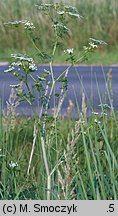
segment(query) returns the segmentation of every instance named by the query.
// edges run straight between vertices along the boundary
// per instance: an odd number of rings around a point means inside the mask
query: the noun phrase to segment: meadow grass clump
[[[83,87],[82,102],[82,110],[79,109],[79,105],[77,103],[78,111],[78,119],[71,119],[71,114],[74,106],[71,101],[67,110],[66,118],[60,116],[62,107],[68,88],[68,74],[71,67],[88,59],[90,53],[94,52],[98,48],[106,44],[103,40],[90,37],[87,44],[83,47],[81,55],[76,53],[74,48],[64,43],[64,39],[70,35],[70,29],[68,20],[74,19],[76,23],[81,22],[82,17],[79,13],[78,8],[62,4],[49,3],[51,4],[42,4],[35,5],[40,15],[49,20],[53,34],[53,41],[51,47],[52,49],[50,53],[46,52],[42,47],[38,46],[35,36],[37,27],[31,20],[25,19],[6,21],[4,24],[7,28],[12,27],[18,32],[21,27],[25,32],[36,50],[39,58],[42,63],[46,62],[50,65],[48,70],[44,68],[43,74],[35,75],[37,68],[34,59],[25,53],[16,53],[11,55],[12,61],[5,73],[9,73],[16,78],[18,85],[11,85],[12,89],[7,105],[8,109],[6,115],[1,114],[0,119],[0,136],[1,140],[0,147],[0,199],[45,199],[49,200],[64,199],[68,200],[75,199],[81,200],[112,199],[117,199],[118,194],[117,157],[117,117],[113,107],[112,84],[110,86],[110,90],[106,82],[107,91],[110,103],[110,112],[108,117],[106,110],[108,105],[102,102],[97,81],[98,93],[101,104],[101,112],[98,116],[94,111],[90,118],[87,117],[86,93]],[[53,65],[56,53],[60,46],[65,56],[65,58],[69,63],[64,71],[56,77]],[[21,101],[27,101],[33,112],[33,117],[16,116],[16,108]],[[33,103],[38,100],[40,104],[40,112],[36,115]],[[49,116],[49,104],[53,97],[53,115]],[[56,92],[56,83],[60,84],[59,92]],[[111,76],[109,73],[109,80],[111,84]],[[77,72],[75,66],[75,73]]]
[[[118,178],[117,173],[118,169],[117,162],[118,158],[117,145],[117,132],[118,134],[117,120],[109,116],[104,118],[102,115],[96,117],[95,113],[85,121],[81,115],[78,120],[64,119],[56,119],[56,135],[53,126],[51,118],[47,126],[46,145],[46,149],[48,164],[49,168],[53,170],[51,174],[50,191],[47,190],[47,177],[43,160],[40,137],[41,135],[38,133],[36,138],[34,151],[30,166],[29,172],[27,172],[29,165],[30,155],[35,134],[34,133],[34,124],[35,120],[32,118],[17,118],[18,123],[16,127],[8,131],[2,130],[1,138],[0,161],[1,171],[0,175],[1,189],[0,199],[47,199],[47,192],[49,192],[48,198],[53,199],[84,199],[90,200],[103,199],[101,200],[110,199],[117,199],[118,195]],[[37,125],[37,130],[40,131],[40,125]]]

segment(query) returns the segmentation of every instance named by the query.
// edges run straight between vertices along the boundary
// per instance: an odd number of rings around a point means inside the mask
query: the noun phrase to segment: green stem
[[[69,70],[72,66],[72,64],[68,66],[58,77],[55,81],[56,82]]]
[[[29,35],[28,33],[28,37],[37,51],[38,51],[41,56],[44,57],[43,53],[41,51],[37,46],[34,41]]]
[[[28,83],[28,75],[26,73],[26,79],[25,83],[29,94],[30,93],[31,93]]]
[[[54,34],[56,34],[56,38],[53,49],[52,54],[52,61],[53,63],[55,53],[57,48],[58,40],[57,32]]]

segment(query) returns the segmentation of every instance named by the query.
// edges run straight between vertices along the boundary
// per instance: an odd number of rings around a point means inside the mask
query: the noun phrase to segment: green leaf
[[[50,75],[50,71],[49,71],[45,69],[44,68],[44,72],[49,75]]]
[[[52,60],[52,56],[51,56],[44,52],[36,54],[40,57],[40,58],[43,64],[44,63],[48,63]]]
[[[62,77],[57,81],[60,82],[67,82],[67,78],[66,77]]]
[[[57,93],[55,93],[55,97],[59,97],[59,94]]]

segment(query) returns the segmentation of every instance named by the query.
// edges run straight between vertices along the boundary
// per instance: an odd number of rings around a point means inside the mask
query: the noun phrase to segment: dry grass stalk
[[[29,175],[30,167],[31,169],[31,164],[33,156],[35,146],[37,134],[36,122],[34,125],[33,141],[30,157],[27,171],[27,175]]]
[[[67,109],[67,113],[68,117],[70,117],[72,112],[74,108],[74,104],[73,104],[72,100],[69,100],[69,105]]]
[[[87,119],[87,115],[86,112],[87,110],[85,97],[85,93],[83,91],[82,96],[82,112],[84,119]]]
[[[71,135],[69,132],[68,137],[67,149],[65,150],[64,151],[64,159],[60,167],[60,169],[58,169],[58,180],[61,186],[62,191],[61,198],[62,199],[75,199],[75,195],[76,196],[74,191],[76,187],[76,184],[75,186],[74,182],[77,172],[77,164],[78,166],[77,150],[76,145],[80,135],[79,133],[80,125],[79,121],[77,121],[75,125],[75,128],[71,130]]]
[[[17,99],[17,90],[15,88],[11,88],[11,91],[9,97],[7,102],[6,100],[7,107],[6,114],[4,111],[3,116],[3,124],[5,128],[10,129],[10,128],[14,129],[17,123],[17,119],[16,118],[18,115],[16,111],[17,106],[18,108],[19,102]]]
[[[54,116],[55,119],[58,117],[60,112],[65,98],[67,91],[67,87],[65,83],[62,85],[61,93],[60,91],[60,96],[58,104],[55,115]],[[66,80],[69,72],[68,68],[65,73],[64,77]]]

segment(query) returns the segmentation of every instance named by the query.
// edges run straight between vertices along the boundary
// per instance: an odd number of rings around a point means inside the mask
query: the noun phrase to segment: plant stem
[[[31,151],[30,158],[27,171],[27,175],[29,175],[29,173],[30,169],[33,156],[35,146],[37,134],[36,124],[34,124],[34,137]]]

